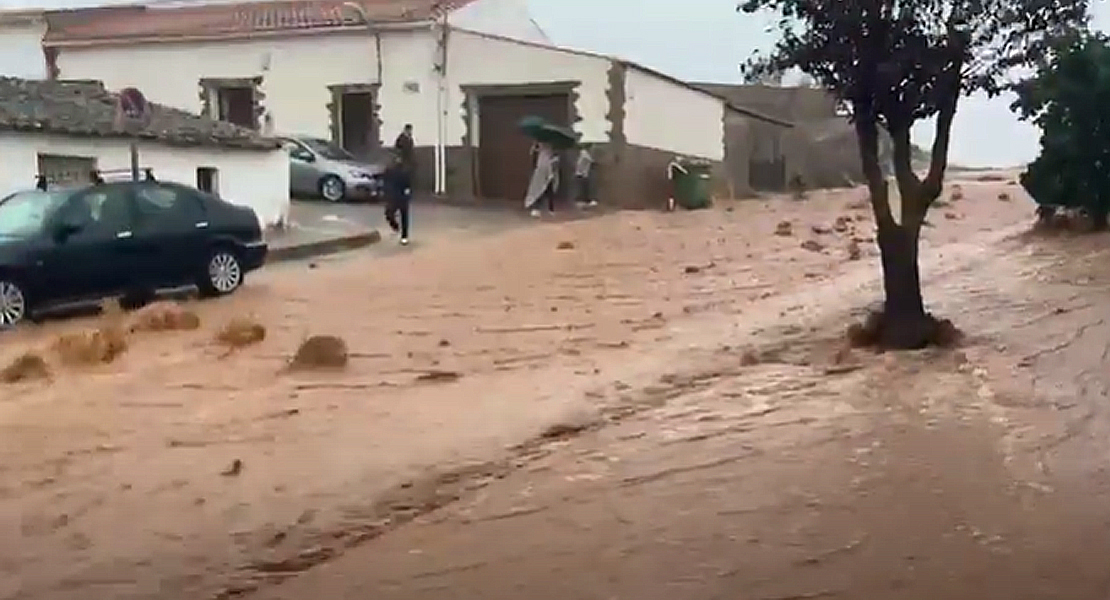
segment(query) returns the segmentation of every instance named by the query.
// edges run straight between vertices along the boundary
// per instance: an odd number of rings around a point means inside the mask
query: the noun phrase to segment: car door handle
[[[203,228],[207,228],[210,224],[207,222],[199,222],[195,224],[195,227],[199,229]]]
[[[128,239],[132,237],[132,232],[130,231],[123,231],[116,234],[117,239]]]

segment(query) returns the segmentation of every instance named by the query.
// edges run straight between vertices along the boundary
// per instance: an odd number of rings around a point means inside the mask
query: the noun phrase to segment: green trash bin
[[[707,164],[702,164],[679,161],[673,161],[668,168],[668,174],[672,184],[672,199],[676,205],[688,210],[704,209],[711,206],[711,166]]]

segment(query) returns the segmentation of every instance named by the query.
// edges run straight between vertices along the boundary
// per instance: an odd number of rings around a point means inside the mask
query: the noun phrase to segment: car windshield
[[[71,193],[67,191],[53,191],[47,192],[35,190],[13,193],[0,200],[0,237],[28,237],[41,233],[47,220]]]
[[[315,153],[326,159],[333,160],[354,160],[354,158],[350,153],[330,142],[320,139],[310,139],[301,140],[303,143]]]

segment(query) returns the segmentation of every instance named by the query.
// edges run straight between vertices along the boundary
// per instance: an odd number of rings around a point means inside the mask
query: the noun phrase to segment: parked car
[[[345,150],[326,140],[311,137],[295,136],[280,138],[290,156],[290,191],[292,195],[304,197],[320,197],[330,202],[379,199],[382,194],[382,175],[385,165],[361,161]]]
[[[13,326],[47,308],[117,296],[136,299],[150,298],[159,290],[195,285],[204,297],[230,294],[241,286],[247,273],[262,267],[268,250],[255,211],[237,206],[181,184],[143,181],[108,183],[45,191],[36,189],[16,192],[0,199],[0,328]]]

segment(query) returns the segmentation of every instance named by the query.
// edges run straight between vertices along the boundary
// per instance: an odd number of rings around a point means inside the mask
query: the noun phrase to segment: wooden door
[[[479,194],[485,198],[524,201],[533,167],[529,150],[534,142],[519,129],[519,122],[526,116],[537,116],[559,125],[570,127],[570,97],[566,94],[548,94],[540,95],[480,96],[478,113],[479,127]],[[563,160],[565,173],[569,157],[564,155]],[[562,189],[566,189],[569,182],[564,179]]]

